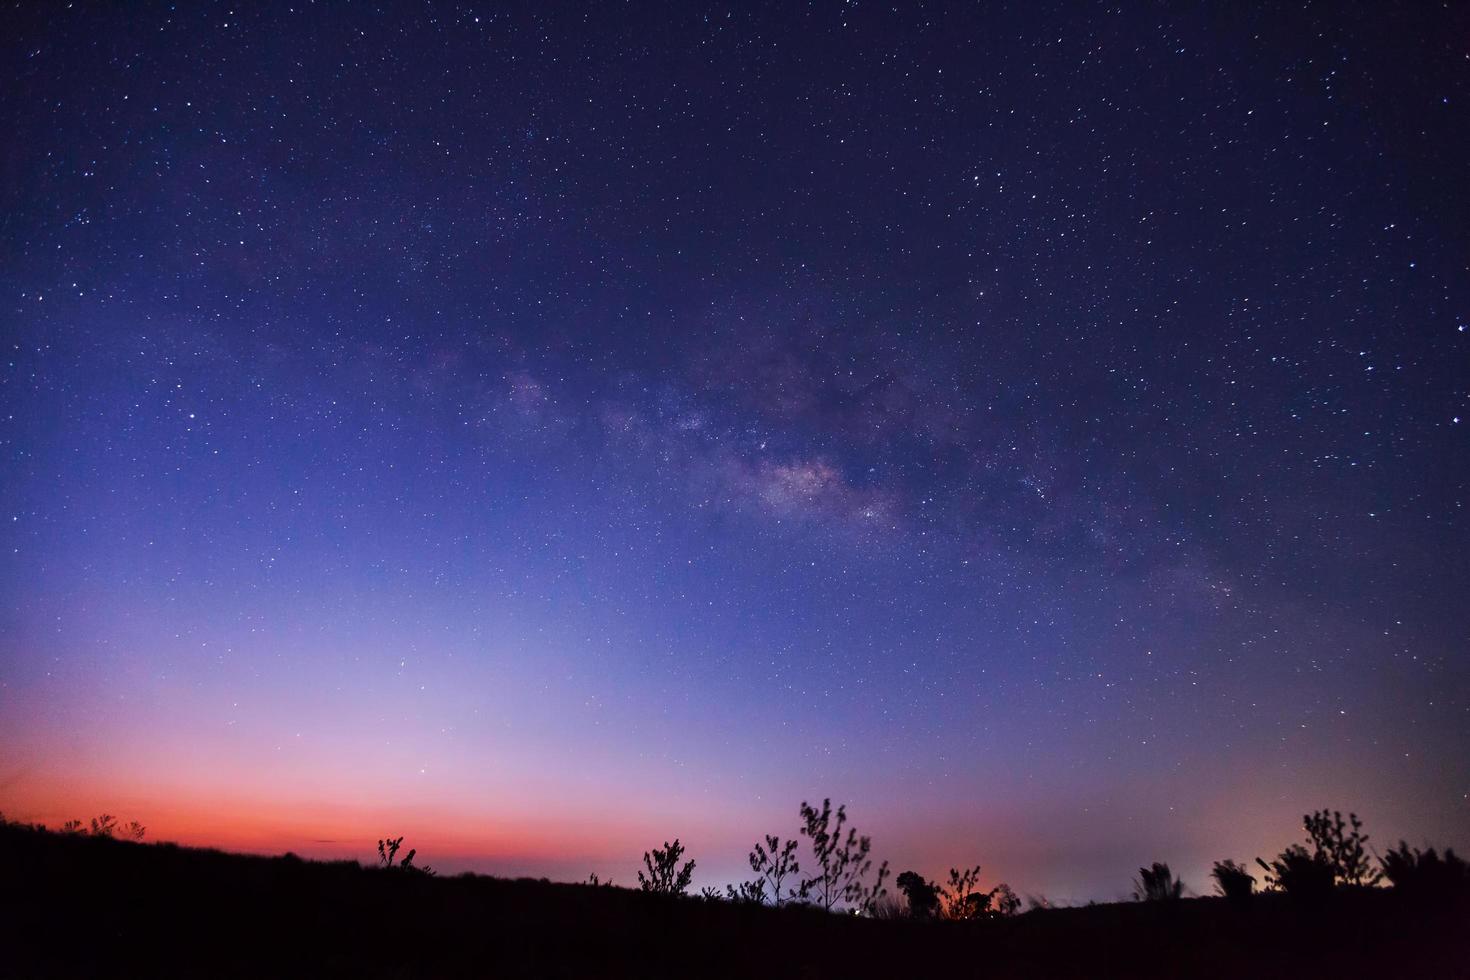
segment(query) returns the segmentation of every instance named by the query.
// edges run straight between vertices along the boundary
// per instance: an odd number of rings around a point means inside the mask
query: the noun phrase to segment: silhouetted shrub
[[[1254,893],[1255,879],[1244,866],[1239,865],[1233,860],[1216,861],[1210,876],[1215,880],[1215,888],[1219,895],[1236,902],[1248,901]]]
[[[125,825],[120,825],[114,815],[104,813],[90,819],[89,826],[78,820],[67,820],[60,827],[60,833],[72,835],[86,835],[109,839],[120,836],[125,839],[140,841],[145,837],[146,829],[140,822],[134,820]],[[37,829],[45,829],[39,825]]]
[[[380,867],[393,867],[397,852],[401,846],[403,838],[378,839],[377,846]]]
[[[764,842],[757,842],[748,859],[753,872],[758,876],[757,882],[763,896],[768,895],[773,905],[780,907],[785,899],[800,900],[806,898],[803,886],[790,890],[786,896],[782,894],[783,883],[788,878],[799,874],[800,869],[796,854],[798,843],[794,838],[782,842],[777,835],[767,835]]]
[[[637,873],[641,891],[664,894],[681,895],[689,888],[695,863],[692,859],[679,869],[678,863],[685,849],[677,838],[673,843],[665,842],[663,849],[655,849],[651,852],[645,852],[643,860],[648,872],[646,876],[642,870]]]
[[[404,838],[402,836],[398,838],[379,839],[377,847],[380,866],[389,869],[432,875],[433,871],[429,866],[417,867],[413,864],[416,854],[416,849],[410,849],[404,857],[395,864],[395,859]]]
[[[1363,886],[1375,884],[1382,878],[1382,872],[1370,866],[1365,845],[1370,838],[1361,832],[1362,821],[1352,812],[1345,821],[1341,812],[1323,809],[1303,816],[1303,825],[1312,846],[1310,851],[1302,845],[1290,845],[1270,864],[1257,857],[1257,864],[1266,871],[1266,887],[1300,897],[1321,897],[1338,885]]]
[[[913,871],[905,871],[896,877],[896,886],[906,899],[909,915],[915,918],[926,919],[934,918],[938,914],[940,900],[938,887]]]
[[[870,912],[873,905],[886,891],[883,884],[889,873],[886,860],[878,867],[875,884],[868,888],[864,879],[872,866],[870,837],[858,835],[851,827],[843,836],[843,829],[846,822],[845,805],[839,806],[834,815],[828,798],[820,811],[805,802],[801,804],[800,813],[803,823],[800,833],[809,838],[816,865],[815,874],[802,882],[802,892],[828,912],[840,902],[859,912]]]
[[[988,913],[991,895],[976,889],[981,869],[978,865],[972,868],[963,870],[951,868],[947,885],[940,888],[943,899],[943,911],[945,919],[964,920],[979,918]]]
[[[1282,891],[1299,898],[1319,898],[1331,892],[1335,881],[1334,867],[1323,858],[1309,851],[1301,845],[1293,844],[1286,848],[1276,859],[1269,863],[1257,857],[1257,863],[1265,872],[1265,884],[1268,889]]]
[[[1421,900],[1442,901],[1470,897],[1470,864],[1457,856],[1452,849],[1446,849],[1442,858],[1432,846],[1424,851],[1412,849],[1404,841],[1400,841],[1398,848],[1389,850],[1381,859],[1382,873],[1395,889]]]
[[[729,901],[747,904],[764,904],[766,899],[765,882],[762,878],[751,881],[742,882],[737,885],[726,885],[726,897]]]
[[[1369,837],[1361,832],[1362,823],[1356,814],[1350,813],[1349,820],[1345,822],[1340,811],[1330,813],[1326,809],[1304,816],[1304,827],[1314,847],[1316,857],[1332,867],[1336,883],[1342,885],[1373,885],[1381,879],[1382,873],[1371,866],[1365,847]]]
[[[1170,901],[1179,899],[1182,894],[1183,882],[1175,877],[1166,863],[1154,862],[1150,868],[1139,868],[1139,878],[1135,881],[1134,899],[1144,901]]]

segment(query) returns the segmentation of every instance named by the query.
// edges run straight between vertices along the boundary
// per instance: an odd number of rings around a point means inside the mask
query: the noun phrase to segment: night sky
[[[0,810],[51,823],[110,810],[165,840],[362,859],[391,831],[439,869],[630,882],[642,851],[678,835],[699,863],[696,886],[737,879],[759,834],[795,832],[802,799],[843,801],[882,859],[933,876],[965,863],[1053,901],[1118,898],[1141,863],[1167,860],[1200,893],[1212,860],[1271,854],[1300,837],[1300,814],[1322,806],[1358,811],[1374,840],[1470,847],[1470,7],[1459,4],[1178,5],[572,4],[17,4],[4,10],[0,167],[0,446]]]

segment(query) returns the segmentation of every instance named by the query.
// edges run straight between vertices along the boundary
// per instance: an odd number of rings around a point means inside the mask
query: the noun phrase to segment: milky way
[[[119,812],[169,839],[368,858],[375,837],[402,833],[439,868],[628,880],[643,849],[680,835],[707,885],[736,878],[757,835],[792,832],[802,799],[844,800],[881,857],[931,875],[966,863],[1058,901],[1120,896],[1138,864],[1166,859],[1200,892],[1210,861],[1275,852],[1319,805],[1358,811],[1375,837],[1470,847],[1470,515],[1465,514],[1470,376],[1467,10],[1324,5],[1293,11],[849,4],[603,5],[590,11],[442,5],[20,6],[6,16],[0,310],[4,339],[0,591],[0,809],[33,820]]]

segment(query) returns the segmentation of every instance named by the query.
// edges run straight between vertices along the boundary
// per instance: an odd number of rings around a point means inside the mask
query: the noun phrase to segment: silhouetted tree
[[[61,833],[72,835],[80,835],[86,833],[86,829],[82,821],[73,819],[64,822],[61,828]]]
[[[828,912],[841,901],[857,911],[870,912],[873,905],[886,891],[883,884],[889,873],[886,860],[878,867],[875,884],[870,889],[864,879],[872,866],[870,837],[857,835],[854,829],[848,828],[845,837],[843,832],[846,822],[845,805],[839,806],[834,815],[829,799],[825,799],[822,809],[818,810],[804,801],[799,809],[803,824],[800,833],[809,838],[816,865],[815,874],[803,881],[802,890]]]
[[[1350,813],[1349,820],[1345,822],[1340,811],[1330,812],[1324,809],[1304,816],[1305,829],[1314,847],[1316,856],[1331,866],[1337,884],[1358,886],[1376,884],[1383,874],[1371,866],[1364,846],[1370,838],[1361,832],[1362,823],[1356,814]]]
[[[798,843],[794,838],[782,842],[777,835],[766,835],[764,843],[757,841],[748,858],[752,871],[756,873],[763,894],[768,894],[774,906],[780,907],[785,899],[801,900],[806,897],[803,886],[791,890],[784,897],[782,892],[783,882],[789,877],[799,874],[800,869],[796,854]]]
[[[910,915],[915,918],[926,919],[934,918],[938,913],[940,901],[938,887],[913,871],[905,871],[897,876],[895,882],[898,889],[905,897]]]
[[[121,831],[122,835],[128,839],[136,841],[142,841],[146,834],[146,828],[140,822],[133,820],[128,823]]]
[[[685,849],[677,838],[673,843],[665,842],[663,849],[655,849],[651,852],[645,852],[643,859],[648,872],[646,876],[642,870],[637,873],[641,891],[664,894],[681,895],[689,888],[695,863],[692,859],[680,869],[678,863]]]
[[[1443,901],[1470,896],[1470,864],[1457,856],[1452,849],[1446,849],[1442,858],[1432,846],[1424,851],[1412,849],[1404,841],[1400,841],[1398,848],[1389,850],[1381,859],[1382,873],[1396,890],[1420,900]]]
[[[113,837],[118,828],[116,819],[113,815],[105,813],[91,819],[90,824],[90,832],[91,836],[109,838]]]
[[[1144,901],[1169,901],[1178,899],[1182,896],[1183,882],[1175,877],[1166,863],[1154,862],[1150,868],[1139,868],[1139,878],[1135,880],[1134,899]]]
[[[1210,876],[1215,880],[1215,888],[1219,895],[1236,902],[1248,900],[1254,892],[1255,879],[1244,866],[1239,865],[1231,859],[1216,861]]]
[[[1268,889],[1282,891],[1299,898],[1319,898],[1331,892],[1335,878],[1334,868],[1329,862],[1298,844],[1294,844],[1287,847],[1276,859],[1269,863],[1258,857],[1256,862],[1265,872],[1265,884]]]
[[[1016,914],[1021,906],[1021,900],[1007,884],[1002,881],[992,892],[992,903],[994,914],[1000,917],[1010,917]]]

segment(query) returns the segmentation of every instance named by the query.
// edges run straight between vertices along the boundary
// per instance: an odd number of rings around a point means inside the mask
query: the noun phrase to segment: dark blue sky
[[[626,879],[644,847],[681,834],[712,881],[734,877],[757,834],[792,831],[801,798],[846,799],[881,856],[931,874],[966,862],[1055,898],[1113,897],[1140,863],[1168,859],[1199,890],[1210,860],[1253,857],[1295,839],[1305,809],[1357,809],[1377,836],[1470,845],[1467,479],[1470,331],[1466,12],[1450,6],[1309,4],[1290,9],[861,3],[567,8],[393,4],[14,6],[6,17],[0,305],[4,338],[0,734],[15,750],[0,777],[3,808],[63,820],[72,809],[123,809],[182,839],[357,854],[391,821],[439,864],[579,877],[594,865]]]

